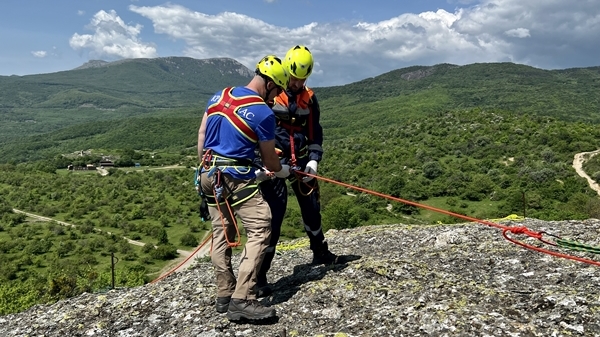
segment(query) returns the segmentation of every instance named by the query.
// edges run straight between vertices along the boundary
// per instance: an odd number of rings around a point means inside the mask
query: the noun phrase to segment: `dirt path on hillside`
[[[70,223],[35,214],[16,209],[13,208],[13,212],[23,214],[29,217],[43,221],[49,222],[53,221],[61,225],[71,227],[76,229],[77,225]],[[133,240],[123,236],[124,239],[129,243],[134,245],[143,247],[146,243],[139,241]],[[192,252],[178,249],[177,251],[180,255],[184,257],[188,257]],[[94,227],[94,231],[99,232],[104,232],[101,230]],[[106,234],[112,235],[113,233],[105,231]]]
[[[146,170],[164,170],[173,169],[184,168],[184,166],[181,166],[177,164],[173,165],[172,165],[160,167],[156,167],[143,169],[139,169],[123,168],[121,170],[127,173],[132,172],[143,172]],[[98,167],[97,169],[96,167],[97,172],[102,176],[105,176],[109,174],[108,170],[102,167]]]
[[[600,149],[594,151],[588,152],[584,152],[575,154],[573,162],[573,167],[578,175],[584,178],[588,181],[589,186],[594,190],[600,195],[600,185],[596,182],[583,171],[582,167],[584,162],[590,158],[600,153]]]
[[[185,166],[180,166],[182,165],[174,164],[176,165],[171,165],[159,167],[153,167],[151,168],[139,169],[123,168],[122,170],[126,172],[143,172],[146,170],[150,171],[153,170],[167,170],[172,169],[185,168]]]

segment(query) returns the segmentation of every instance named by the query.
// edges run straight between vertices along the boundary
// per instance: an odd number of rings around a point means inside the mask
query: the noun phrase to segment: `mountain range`
[[[78,124],[100,121],[117,120],[148,113],[180,108],[203,109],[209,96],[226,86],[245,84],[252,75],[251,71],[233,59],[222,58],[201,60],[182,57],[167,57],[154,59],[131,59],[113,62],[91,61],[73,70],[46,74],[22,76],[0,76],[0,142],[59,130]]]
[[[113,62],[91,61],[73,70],[47,74],[20,76],[0,76],[0,153],[0,162],[36,160],[104,144],[108,147],[120,146],[111,139],[123,139],[131,147],[151,150],[164,149],[176,150],[195,145],[195,130],[207,100],[213,93],[226,86],[245,85],[253,72],[237,61],[225,58],[201,60],[181,57],[167,57],[152,59],[130,59]],[[357,82],[339,86],[314,88],[321,106],[321,122],[327,130],[326,141],[345,137],[350,129],[354,135],[403,123],[409,118],[433,116],[448,111],[473,108],[500,109],[520,115],[546,116],[568,121],[600,122],[600,67],[547,70],[511,63],[483,63],[460,66],[448,64],[402,68]]]

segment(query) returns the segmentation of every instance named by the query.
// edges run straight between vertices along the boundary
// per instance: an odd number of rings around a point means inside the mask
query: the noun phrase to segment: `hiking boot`
[[[313,250],[313,257],[312,264],[315,265],[323,264],[326,265],[330,265],[340,263],[338,256],[333,253],[329,251],[327,242],[323,242],[320,247]]]
[[[263,286],[258,288],[257,293],[257,297],[260,298],[269,296],[273,293],[273,289],[267,284]]]
[[[258,320],[270,318],[277,316],[275,308],[265,307],[256,300],[231,299],[227,313],[227,319],[234,321],[238,321],[242,319],[253,320]]]
[[[216,304],[216,311],[219,313],[226,313],[228,310],[231,299],[231,296],[226,296],[228,297],[217,297]]]
[[[263,260],[263,265],[261,266],[261,270],[258,271],[258,274],[256,278],[256,297],[266,297],[272,294],[273,293],[273,289],[269,286],[269,282],[267,280],[267,273],[265,267],[264,269],[265,263]]]

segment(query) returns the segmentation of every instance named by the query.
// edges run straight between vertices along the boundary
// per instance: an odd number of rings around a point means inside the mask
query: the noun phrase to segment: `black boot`
[[[316,265],[320,264],[329,265],[335,264],[342,263],[339,259],[337,255],[329,251],[327,242],[325,240],[320,246],[316,247],[313,251],[313,257],[312,264]]]
[[[268,296],[272,294],[272,289],[269,285],[267,279],[267,274],[271,266],[271,264],[275,254],[275,251],[266,253],[258,273],[257,278],[257,296],[259,298]]]
[[[232,299],[229,305],[227,313],[227,317],[229,320],[238,321],[242,319],[253,320],[258,320],[270,318],[277,316],[275,308],[265,307],[256,300],[252,300]]]
[[[260,298],[270,296],[273,292],[273,290],[270,285],[269,286],[268,284],[258,288],[257,293],[257,297]]]
[[[216,311],[219,313],[225,313],[228,311],[229,303],[230,305],[231,296],[226,296],[228,297],[218,297],[216,301]]]

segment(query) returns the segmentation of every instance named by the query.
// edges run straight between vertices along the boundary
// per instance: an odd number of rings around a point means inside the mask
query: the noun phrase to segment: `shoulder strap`
[[[234,97],[231,93],[234,88],[232,87],[228,87],[223,90],[218,101],[210,105],[207,109],[207,117],[216,116],[220,116],[224,117],[243,135],[248,139],[255,143],[258,142],[258,137],[254,131],[250,127],[236,112],[241,108],[251,105],[260,104],[260,103],[264,104],[264,100],[260,97],[255,95],[251,95],[239,97]]]

